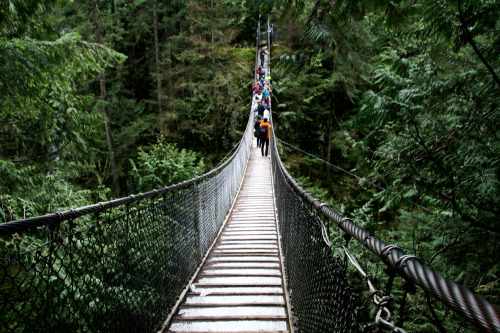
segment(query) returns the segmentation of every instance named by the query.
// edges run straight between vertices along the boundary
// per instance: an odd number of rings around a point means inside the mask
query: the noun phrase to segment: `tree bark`
[[[333,120],[335,109],[335,83],[333,83],[331,99],[331,106],[329,114],[328,125],[328,138],[327,153],[327,157],[326,159],[328,163],[331,163],[331,152],[332,140],[333,124]],[[330,168],[331,167],[327,166],[327,184],[331,183],[330,182],[331,175]]]
[[[211,13],[210,17],[211,21],[211,37],[212,57],[212,63],[213,77],[215,77],[215,69],[216,71],[215,65],[216,61],[215,54],[215,46],[214,27],[214,19],[215,21],[214,13],[214,9],[213,0],[210,0],[210,5]]]
[[[102,106],[101,112],[103,116],[107,141],[108,151],[110,155],[110,165],[112,173],[113,181],[113,187],[116,195],[118,195],[120,191],[117,174],[116,166],[114,158],[114,154],[111,131],[109,123],[109,117],[105,103],[107,93],[106,88],[106,83],[105,72],[103,68],[99,74],[100,92],[100,99]],[[100,44],[102,44],[102,38],[100,30],[99,11],[97,0],[93,0],[93,18],[95,26],[95,35],[96,41]],[[103,67],[102,61],[100,66]]]
[[[333,125],[333,117],[332,113],[334,112],[333,108],[333,104],[331,109],[330,112],[328,123],[328,138],[327,153],[327,157],[326,159],[328,163],[331,163],[331,153]],[[331,175],[330,168],[331,167],[327,166],[327,182],[329,185]],[[332,98],[333,100],[333,95]]]
[[[167,61],[167,96],[171,98],[173,98],[174,97],[172,79],[171,71],[172,65],[172,56],[171,45],[172,44],[168,43],[167,56],[166,63]]]
[[[160,66],[160,58],[159,41],[158,30],[157,7],[157,0],[152,0],[153,14],[153,23],[154,35],[155,47],[156,69],[157,88],[158,110],[159,115],[162,113],[161,93],[161,89]]]

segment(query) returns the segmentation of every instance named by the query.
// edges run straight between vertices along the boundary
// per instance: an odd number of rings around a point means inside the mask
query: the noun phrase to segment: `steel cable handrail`
[[[0,236],[11,234],[18,232],[23,232],[32,230],[42,226],[50,225],[73,219],[90,214],[96,214],[111,208],[127,205],[145,199],[151,198],[188,187],[189,186],[203,181],[213,176],[226,167],[237,155],[241,148],[242,144],[245,140],[245,135],[243,135],[239,142],[235,151],[223,164],[215,168],[204,174],[177,184],[172,185],[150,191],[99,203],[82,207],[75,209],[71,209],[61,212],[57,212],[40,216],[17,220],[9,222],[0,223]]]
[[[30,331],[74,330],[78,328],[90,331],[116,332],[123,331],[135,332],[154,331],[162,323],[215,239],[237,195],[249,156],[254,114],[250,111],[244,134],[222,165],[198,177],[164,188],[71,210],[0,224],[0,235],[5,243],[0,260],[0,307],[6,311],[0,312],[0,326],[5,332]],[[20,235],[15,232],[31,233]]]
[[[440,273],[421,263],[417,257],[405,254],[398,246],[386,243],[357,225],[348,218],[343,217],[304,189],[289,173],[281,162],[279,157],[272,161],[276,162],[289,183],[300,198],[314,207],[316,211],[329,220],[333,222],[341,229],[385,262],[390,269],[401,276],[406,280],[416,284],[455,311],[462,315],[468,320],[486,332],[500,332],[500,307],[490,303],[482,296],[474,293],[468,288],[458,284],[450,278],[445,277]],[[272,126],[272,138],[273,151],[278,151]]]

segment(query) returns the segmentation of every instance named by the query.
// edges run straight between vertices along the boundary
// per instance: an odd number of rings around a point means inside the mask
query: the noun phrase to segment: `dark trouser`
[[[261,147],[261,139],[258,135],[257,138],[257,148]]]
[[[267,139],[261,139],[261,152],[263,157],[264,155],[264,145],[266,146],[265,150],[265,154],[266,158],[268,154],[269,143],[269,139],[265,138]]]

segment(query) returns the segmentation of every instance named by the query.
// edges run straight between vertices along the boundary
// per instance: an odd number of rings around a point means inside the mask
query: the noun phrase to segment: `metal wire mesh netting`
[[[249,152],[253,121],[250,116],[246,131],[236,151],[221,167],[195,179],[159,190],[47,216],[0,224],[0,289],[0,332],[78,331],[99,332],[137,332],[154,331],[161,325],[214,240],[235,198],[243,176]]]
[[[330,332],[358,331],[360,326],[371,321],[364,317],[362,306],[357,311],[353,307],[354,303],[361,304],[353,294],[345,276],[346,271],[340,260],[332,257],[329,247],[342,247],[349,261],[364,279],[374,306],[378,308],[375,320],[379,331],[404,332],[404,329],[397,326],[403,324],[407,294],[414,292],[415,286],[419,286],[428,296],[432,296],[483,331],[488,332],[500,332],[500,311],[497,306],[488,302],[485,298],[425,265],[415,256],[406,254],[397,245],[388,244],[357,225],[348,218],[341,216],[301,187],[289,174],[281,163],[273,133],[271,137],[273,177],[278,214],[288,285],[291,295],[291,301],[299,330],[307,332],[326,331]],[[387,267],[383,274],[387,274],[386,295],[374,286],[375,280],[373,276],[366,273],[345,245],[332,244],[328,237],[327,225],[338,227],[346,240],[353,238],[361,246],[377,256]],[[396,322],[391,321],[393,308],[390,303],[393,280],[397,275],[405,281],[399,288],[401,297]],[[336,290],[331,286],[338,282],[346,287]],[[364,326],[363,331],[371,331],[375,327],[371,324]],[[326,225],[315,215],[325,218]],[[338,307],[339,302],[344,302],[345,306]],[[359,326],[348,325],[357,322]],[[347,297],[353,301],[345,301]],[[342,319],[335,319],[340,315]]]
[[[346,263],[338,257],[334,257],[332,251],[323,240],[321,224],[319,218],[310,211],[289,185],[283,173],[283,168],[273,138],[271,156],[273,160],[272,166],[275,195],[284,261],[284,265],[294,318],[294,324],[299,332],[359,332],[359,326],[356,321],[358,298],[349,285],[346,274]]]

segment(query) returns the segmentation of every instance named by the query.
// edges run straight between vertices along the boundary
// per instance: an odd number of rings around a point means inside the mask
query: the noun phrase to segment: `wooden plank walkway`
[[[173,317],[168,332],[265,332],[269,333],[290,332],[288,310],[286,302],[275,215],[271,175],[270,158],[262,157],[254,139],[246,172],[243,183],[232,210],[220,236],[182,303],[177,314]]]

